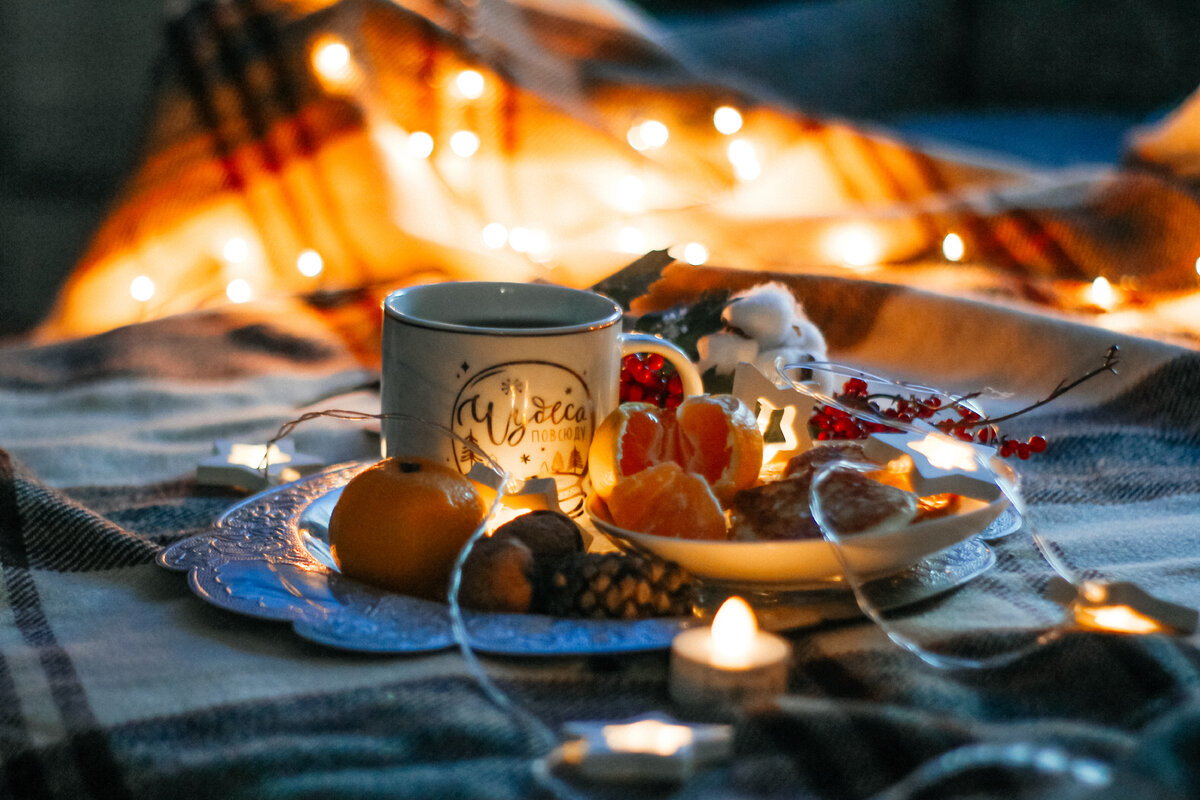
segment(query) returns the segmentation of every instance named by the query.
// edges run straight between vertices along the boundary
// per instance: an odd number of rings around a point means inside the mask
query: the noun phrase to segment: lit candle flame
[[[688,726],[665,723],[657,720],[642,720],[635,723],[603,726],[601,732],[608,747],[615,751],[641,753],[649,753],[662,756],[668,756],[693,743],[694,734]]]
[[[711,630],[712,636],[712,647],[711,660],[715,666],[732,669],[744,668],[750,665],[752,653],[752,646],[758,630],[757,622],[752,609],[745,600],[737,596],[732,596],[724,602],[714,617]]]
[[[948,470],[957,469],[970,472],[975,471],[978,467],[974,448],[964,442],[955,441],[943,435],[930,433],[922,440],[910,445],[911,449],[925,456],[931,465],[938,469]]]
[[[1162,630],[1162,626],[1155,620],[1140,613],[1127,605],[1111,605],[1095,607],[1082,606],[1075,610],[1075,621],[1085,627],[1119,633],[1148,634]]]

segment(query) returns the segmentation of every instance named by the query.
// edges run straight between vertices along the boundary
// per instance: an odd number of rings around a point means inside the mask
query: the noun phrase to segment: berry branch
[[[1023,459],[1047,449],[1047,440],[1038,434],[1025,441],[1015,440],[1000,433],[996,425],[1039,408],[1098,375],[1107,372],[1116,373],[1120,362],[1118,346],[1114,345],[1108,348],[1102,364],[1073,380],[1063,380],[1045,398],[1011,413],[994,417],[985,417],[967,405],[970,400],[980,396],[981,392],[973,392],[946,400],[935,394],[923,397],[869,392],[868,383],[860,378],[850,378],[844,383],[842,392],[833,396],[843,405],[877,417],[908,425],[919,418],[929,420],[940,430],[959,439],[997,446],[1001,456],[1007,457],[1015,455]],[[834,406],[822,405],[815,409],[809,421],[810,433],[815,440],[848,439],[862,439],[873,433],[896,432],[900,430],[886,424],[857,417],[853,413]],[[880,401],[887,401],[883,408]]]

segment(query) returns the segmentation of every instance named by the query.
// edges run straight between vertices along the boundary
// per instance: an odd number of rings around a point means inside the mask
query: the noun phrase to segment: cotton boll
[[[716,373],[722,375],[731,374],[739,362],[753,362],[758,354],[758,346],[755,341],[729,332],[718,332],[700,338],[697,342],[697,348],[700,358],[697,366],[701,374],[715,367]]]
[[[791,332],[798,305],[787,288],[778,283],[767,283],[755,287],[734,297],[722,313],[722,319],[726,324],[736,328],[757,341],[761,347],[770,348],[784,345]]]

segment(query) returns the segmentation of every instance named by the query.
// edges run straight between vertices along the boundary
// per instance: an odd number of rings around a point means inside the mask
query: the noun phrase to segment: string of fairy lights
[[[609,205],[625,220],[616,229],[611,250],[636,256],[669,246],[673,256],[689,265],[702,265],[710,259],[710,248],[702,241],[661,242],[638,225],[638,215],[654,208],[647,180],[635,171],[615,177]],[[764,156],[751,137],[746,135],[746,120],[740,109],[728,104],[714,108],[710,118],[711,127],[723,140],[728,170],[736,182],[751,183],[764,174]],[[489,251],[507,250],[535,264],[549,264],[556,256],[554,234],[547,228],[529,224],[509,224],[496,220],[483,220],[478,231],[478,246]],[[328,92],[349,94],[363,84],[364,73],[346,40],[324,33],[311,42],[308,63],[317,82]],[[250,226],[247,233],[235,233],[219,243],[218,260],[224,271],[224,296],[231,303],[244,303],[255,299],[264,289],[256,284],[248,267],[255,259],[269,263]],[[868,272],[886,261],[883,241],[867,223],[845,225],[828,236],[825,243],[831,261],[855,272]],[[638,155],[652,155],[672,145],[672,129],[659,118],[635,118],[629,125],[624,140]],[[470,104],[484,98],[496,76],[469,65],[454,71],[449,87],[459,101]],[[389,153],[391,159],[399,155],[423,163],[438,157],[442,144],[427,130],[400,131],[403,154]],[[479,134],[466,125],[446,132],[443,146],[454,159],[470,162],[485,145]],[[1083,291],[1082,304],[1108,312],[1120,306],[1125,296],[1121,287],[1099,276]],[[320,281],[327,268],[325,256],[315,247],[306,247],[293,256],[294,274],[313,281]],[[135,302],[149,306],[160,292],[152,276],[141,272],[128,283],[128,294]],[[950,231],[941,241],[941,254],[947,263],[961,263],[969,257],[968,244],[960,234]],[[1196,272],[1200,276],[1200,258],[1196,259]]]

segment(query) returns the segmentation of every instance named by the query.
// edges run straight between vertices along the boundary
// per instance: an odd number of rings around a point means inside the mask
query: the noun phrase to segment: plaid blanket
[[[195,484],[193,471],[218,437],[261,442],[304,409],[337,406],[372,410],[377,304],[352,296],[340,304],[277,303],[177,316],[52,345],[19,345],[0,352],[0,796],[17,798],[532,797],[547,795],[530,767],[546,746],[529,725],[490,704],[455,652],[415,657],[383,657],[332,651],[304,642],[284,626],[223,613],[193,597],[182,578],[152,563],[162,546],[204,529],[242,495]],[[582,796],[779,797],[904,797],[932,779],[940,796],[1043,797],[1047,774],[1072,775],[1067,787],[1082,796],[1196,796],[1200,791],[1200,658],[1195,639],[1074,633],[1007,667],[966,673],[937,671],[895,646],[866,621],[848,621],[796,632],[789,693],[774,708],[736,719],[735,757],[676,787],[578,787]],[[893,286],[811,277],[787,279],[825,330],[835,357],[902,377],[950,385],[993,385],[1035,398],[1118,342],[1125,360],[1120,376],[1090,382],[1014,428],[1046,434],[1053,444],[1046,457],[1021,464],[1025,490],[1042,529],[1080,531],[1112,558],[1142,562],[1179,601],[1200,605],[1195,550],[1141,552],[1143,542],[1196,539],[1200,514],[1200,356],[1168,345]],[[668,701],[664,653],[600,658],[485,658],[484,665],[503,690],[554,732],[567,720],[620,719],[657,709],[690,719]],[[643,313],[692,303],[699,292],[736,289],[748,273],[675,267],[648,275],[624,274],[605,287]],[[377,442],[359,427],[319,422],[296,432],[296,448],[332,462],[371,456]]]

